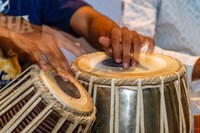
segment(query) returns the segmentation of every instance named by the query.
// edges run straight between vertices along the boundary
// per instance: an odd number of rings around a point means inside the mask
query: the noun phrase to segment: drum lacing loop
[[[137,97],[137,103],[136,118],[136,129],[135,129],[136,131],[134,132],[139,133],[141,130],[141,133],[144,133],[145,132],[144,123],[144,111],[143,104],[143,100],[142,85],[141,87],[142,83],[142,81],[143,80],[139,79],[136,81],[138,82]]]
[[[160,78],[161,84],[160,89],[161,97],[160,101],[161,99],[160,106],[160,124],[161,122],[160,127],[160,133],[165,133],[163,132],[168,133],[169,131],[168,122],[167,117],[166,104],[165,106],[166,101],[165,103],[164,87],[165,87],[164,83],[164,79],[161,75],[159,78]],[[165,130],[165,131],[163,130],[164,128]]]
[[[79,76],[80,76],[81,72],[77,72],[75,75],[75,79],[78,80]]]
[[[96,78],[92,76],[91,75],[90,80],[88,91],[90,95],[91,97],[92,95],[93,83]]]
[[[93,94],[92,98],[93,96],[93,101],[95,106],[96,105],[96,101],[97,93],[97,88],[98,88],[97,84],[94,84]]]
[[[185,81],[185,82],[182,83],[185,85],[184,89],[185,87],[185,92],[187,99],[188,106],[189,112],[190,115],[192,114],[190,108],[190,99],[189,101],[190,97],[190,92],[189,88],[190,88],[188,74],[188,70],[187,72],[185,66],[184,68],[186,72],[184,76],[185,78],[184,77]],[[192,122],[190,118],[190,127],[189,132],[192,132],[191,129]],[[186,86],[185,84],[186,81]],[[192,116],[189,116],[191,117],[192,117]]]
[[[84,128],[84,133],[87,133],[89,131],[91,131],[89,130],[93,127],[92,126],[94,123],[96,119],[96,107],[94,107],[93,110],[93,112],[90,117],[87,118],[87,123],[88,123],[85,129]]]
[[[120,116],[120,102],[119,101],[120,99],[119,94],[120,96],[119,91],[119,86],[115,86],[115,132],[118,133],[119,133],[119,128],[120,124],[119,126]]]
[[[110,111],[110,133],[111,133],[115,132],[113,131],[114,127],[114,121],[115,109],[114,104],[115,96],[114,98],[115,94],[115,79],[112,79],[111,82],[111,96]]]
[[[182,133],[186,132],[185,129],[186,129],[186,125],[184,116],[183,111],[181,97],[181,89],[180,74],[176,72],[174,73],[177,75],[178,79],[178,86],[175,82],[176,91],[179,105],[179,117],[180,131],[181,133],[184,132]],[[183,132],[182,130],[183,128]]]

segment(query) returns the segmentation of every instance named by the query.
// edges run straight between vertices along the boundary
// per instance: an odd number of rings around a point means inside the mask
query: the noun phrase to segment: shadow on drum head
[[[68,95],[74,98],[79,99],[80,97],[80,93],[77,88],[74,84],[67,80],[68,81],[63,80],[63,78],[61,76],[57,75],[56,74],[55,79],[60,88]]]
[[[113,58],[109,58],[109,59],[104,60],[100,63],[103,65],[109,67],[123,67],[123,64],[121,63],[116,63],[114,59]],[[142,70],[148,70],[148,68],[141,64],[139,64],[138,67]],[[130,65],[131,67],[131,63],[130,61]]]
[[[123,64],[121,63],[116,63],[114,59],[112,58],[108,58],[110,59],[103,60],[102,63],[104,66],[115,67],[123,67]]]

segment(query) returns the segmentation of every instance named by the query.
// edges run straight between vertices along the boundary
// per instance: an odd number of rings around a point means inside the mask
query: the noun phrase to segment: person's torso
[[[43,13],[43,7],[42,9],[43,0],[0,0],[0,3],[2,3],[0,11],[6,14],[13,16],[18,16],[23,18],[27,20],[32,22],[33,23],[38,25],[42,24],[42,20],[41,17]]]
[[[181,52],[187,53],[193,55],[200,55],[200,49],[199,51],[200,43],[200,1],[198,0],[161,0],[161,3],[158,10],[156,33],[156,44],[161,47],[165,49],[171,50],[175,50]]]
[[[87,3],[81,0],[0,0],[0,12],[8,15],[21,17],[29,21],[33,24],[40,25],[44,24],[50,26],[55,27],[72,34],[76,35],[70,28],[70,20],[72,16],[76,10],[83,6],[88,5]]]

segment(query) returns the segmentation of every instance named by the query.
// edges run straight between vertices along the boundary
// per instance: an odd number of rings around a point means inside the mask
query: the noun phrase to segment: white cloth
[[[200,55],[200,49],[199,51],[200,43],[200,0],[124,0],[124,11],[122,20],[124,25],[128,26],[130,29],[135,30],[144,35],[151,37],[155,34],[156,40],[156,45],[164,49],[177,51],[179,52],[186,53],[192,55]]]
[[[178,52],[167,50],[162,49],[159,47],[155,47],[155,48],[154,52],[164,54],[172,57],[177,59],[186,65],[187,70],[190,83],[192,80],[191,80],[193,69],[193,65],[194,67],[196,60],[200,57],[198,56],[193,56],[185,54]]]

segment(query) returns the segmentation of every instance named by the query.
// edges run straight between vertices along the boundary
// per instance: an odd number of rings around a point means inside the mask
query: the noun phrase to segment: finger
[[[63,48],[71,52],[77,57],[82,55],[83,53],[83,52],[80,47],[80,44],[74,43],[74,42],[70,37],[70,36],[63,32],[57,29],[55,29],[51,27],[44,25],[43,27],[42,25],[42,30],[43,36],[46,36],[47,35],[51,37],[51,39],[55,39],[53,40],[59,48]]]
[[[66,36],[63,36],[65,35],[60,32],[58,30],[55,34],[54,32],[55,44],[56,42],[59,48],[64,48],[69,51],[71,52],[77,57],[81,56],[83,53],[81,50],[80,44],[79,43],[75,43],[70,39]]]
[[[113,54],[112,47],[111,49],[110,43],[110,39],[107,37],[101,36],[103,37],[99,37],[99,42],[102,46],[102,48],[104,51],[108,56],[112,56]]]
[[[139,62],[139,57],[141,49],[141,41],[138,33],[134,31],[132,33],[132,43],[133,51],[132,56],[133,54],[132,59],[131,65],[133,66],[137,66]]]
[[[101,47],[108,48],[110,47],[110,39],[108,37],[102,36],[100,37],[99,38],[99,43],[103,46]]]
[[[73,83],[75,82],[75,79],[73,74],[70,70],[70,72],[67,72],[59,68],[57,69],[56,70],[58,74],[59,75],[64,79],[68,80]]]
[[[69,65],[67,61],[64,63],[63,62],[67,59],[62,59],[58,57],[58,56],[54,54],[55,53],[50,51],[52,50],[47,50],[43,51],[43,52],[47,60],[51,66],[55,69],[56,69],[60,68],[65,70],[66,71],[70,71],[70,69]]]
[[[128,67],[129,69],[130,61],[130,56],[131,44],[130,31],[125,27],[123,27],[122,30],[122,42],[123,56],[123,67],[127,69]]]
[[[151,55],[153,54],[155,48],[155,44],[154,39],[149,39],[148,43],[149,41],[148,48],[146,55],[150,56]]]
[[[31,54],[34,61],[36,61],[41,68],[42,69],[46,71],[48,67],[48,65],[46,61],[43,56],[42,52],[37,48],[35,47],[36,48],[32,49]]]
[[[55,69],[58,68],[64,69],[66,71],[70,71],[70,68],[67,60],[64,55],[51,35],[46,34],[44,35],[43,36],[43,42],[46,47],[44,48],[43,46],[43,51],[44,49],[46,56],[47,54],[47,58],[49,62]]]
[[[146,45],[148,45],[148,49],[147,50],[146,55],[152,55],[154,51],[155,45],[154,37],[152,37],[152,38],[141,35],[139,36],[142,44],[141,48],[142,47]]]
[[[84,54],[84,53],[78,45],[74,43],[72,44],[66,43],[68,44],[64,43],[63,48],[64,48],[71,52],[77,57],[78,57]]]
[[[121,63],[121,53],[120,46],[121,48],[120,44],[121,46],[120,42],[121,32],[118,28],[114,28],[111,32],[111,45],[113,53],[114,58],[117,63]]]
[[[139,37],[142,45],[142,47],[144,43],[145,45],[146,37],[142,35],[141,35]]]
[[[103,48],[104,52],[109,56],[112,56],[113,54],[112,49],[111,48],[105,49],[107,48]]]

